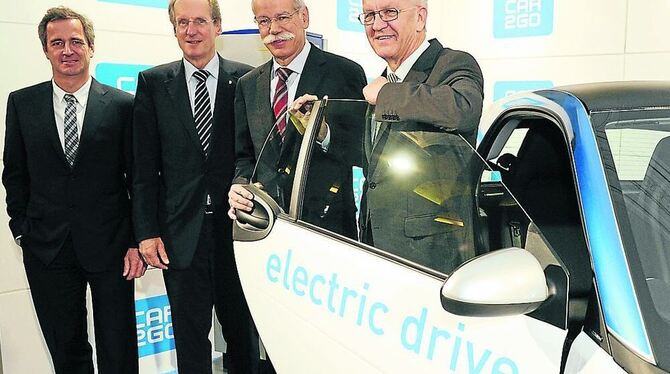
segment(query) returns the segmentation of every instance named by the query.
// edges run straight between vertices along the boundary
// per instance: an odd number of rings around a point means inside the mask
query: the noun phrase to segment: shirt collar
[[[85,107],[87,102],[90,89],[92,81],[92,77],[90,75],[87,82],[75,92],[71,93],[76,99],[79,104]],[[64,96],[69,93],[66,92],[58,86],[52,78],[53,91],[58,103],[59,102],[64,102]]]
[[[183,60],[185,70],[185,74],[187,81],[191,79],[196,71],[201,70],[205,70],[209,72],[214,79],[218,79],[219,67],[219,62],[218,53],[215,53],[212,59],[207,63],[203,69],[199,69],[197,68],[187,60],[184,57]]]
[[[298,74],[302,74],[302,72],[306,63],[309,53],[311,49],[311,43],[306,41],[304,46],[300,53],[286,66],[282,66],[273,58],[273,79],[276,75],[277,69],[282,67],[289,68],[293,72]]]
[[[425,38],[423,43],[403,62],[394,73],[397,75],[400,81],[404,81],[409,72],[412,67],[423,53],[429,48],[430,44]],[[387,72],[393,72],[390,67],[387,66]]]

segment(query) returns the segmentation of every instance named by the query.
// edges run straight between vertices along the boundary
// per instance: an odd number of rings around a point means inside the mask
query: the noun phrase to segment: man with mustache
[[[360,224],[362,241],[447,274],[475,253],[473,227],[472,157],[483,100],[483,76],[477,63],[471,55],[444,47],[435,39],[426,41],[427,0],[362,0],[363,12],[358,18],[364,26],[368,40],[375,53],[386,61],[387,67],[383,74],[364,88],[364,96],[376,114],[366,129],[365,149],[368,161],[364,168],[366,178]],[[402,149],[408,157],[399,164],[411,168],[394,167],[393,158]]]
[[[309,24],[309,12],[303,0],[253,0],[252,8],[261,38],[274,58],[244,76],[238,83],[235,102],[236,118],[236,171],[234,184],[229,192],[230,216],[235,219],[235,209],[251,211],[253,196],[240,185],[248,182],[266,138],[271,138],[264,150],[254,181],[262,183],[265,189],[285,210],[288,206],[292,177],[290,161],[295,161],[300,136],[288,117],[286,108],[299,96],[301,102],[319,97],[362,99],[362,89],[366,83],[363,69],[357,64],[347,59],[321,50],[306,41],[306,30]],[[357,153],[349,148],[362,136],[360,123],[332,123],[321,127],[318,139],[319,150],[315,151],[311,163],[311,169],[306,188],[302,220],[352,238],[357,237],[351,166]]]
[[[212,372],[211,342],[207,339],[212,326],[212,307],[216,310],[227,345],[226,362],[228,373],[251,373],[258,355],[251,353],[250,317],[237,272],[232,245],[232,226],[227,214],[226,196],[234,170],[233,160],[234,122],[233,98],[237,81],[250,67],[221,57],[216,53],[215,41],[221,30],[221,14],[217,0],[170,0],[168,7],[169,17],[179,46],[183,53],[182,59],[139,73],[134,109],[134,142],[135,162],[133,214],[137,238],[140,242],[140,252],[150,265],[162,269],[171,309],[179,374],[203,374]]]

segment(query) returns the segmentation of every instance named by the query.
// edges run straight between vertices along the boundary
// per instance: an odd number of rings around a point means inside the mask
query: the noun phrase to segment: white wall
[[[481,64],[485,79],[485,102],[490,103],[495,98],[521,89],[595,81],[645,79],[670,79],[670,21],[670,0],[429,0],[428,30],[431,37],[438,37],[444,45],[472,53]],[[46,9],[52,6],[67,5],[87,14],[94,22],[96,30],[96,52],[92,63],[94,75],[131,91],[135,89],[133,79],[139,69],[180,58],[180,54],[167,17],[166,0],[34,0],[28,1],[0,0],[0,49],[2,53],[0,80],[0,116],[4,119],[8,92],[51,78],[50,66],[41,50],[36,27]],[[52,371],[36,322],[22,265],[20,249],[14,245],[6,224],[7,218],[3,208],[0,218],[0,340],[4,373],[46,373]],[[370,49],[363,34],[354,17],[360,11],[359,0],[305,0],[310,8],[311,24],[310,31],[323,34],[328,41],[328,50],[350,57],[363,65],[369,77],[377,76],[385,65]],[[220,0],[225,30],[254,27],[249,0]],[[172,371],[173,359],[169,352],[143,358],[142,373]],[[163,295],[162,282],[156,270],[138,284],[138,300]],[[510,28],[510,20],[517,21],[518,28]],[[168,321],[155,322],[166,326]]]

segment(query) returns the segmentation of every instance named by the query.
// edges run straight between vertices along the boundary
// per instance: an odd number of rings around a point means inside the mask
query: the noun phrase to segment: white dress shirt
[[[272,69],[269,100],[271,105],[273,104],[274,97],[278,80],[277,69],[282,68],[289,68],[292,72],[286,82],[288,90],[288,102],[290,107],[291,103],[295,100],[300,78],[304,69],[305,64],[311,48],[311,44],[307,41],[300,53],[286,66],[282,66],[273,59],[273,64]]]
[[[195,112],[195,93],[198,81],[198,79],[192,75],[199,70],[207,70],[210,74],[206,81],[207,90],[209,95],[212,115],[214,114],[215,103],[220,61],[216,52],[213,57],[203,69],[198,69],[187,60],[183,59],[185,70],[185,77],[187,85],[192,112]]]
[[[53,92],[53,103],[55,120],[61,145],[65,152],[65,138],[64,134],[65,128],[64,119],[67,102],[65,99],[66,92],[62,89],[52,80]],[[76,108],[76,117],[77,133],[78,139],[81,139],[81,135],[83,128],[84,118],[90,89],[92,81],[90,76],[88,80],[79,90],[71,94],[77,99]]]

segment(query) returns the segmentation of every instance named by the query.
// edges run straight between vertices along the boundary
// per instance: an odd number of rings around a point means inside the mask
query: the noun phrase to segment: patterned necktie
[[[212,122],[212,115],[210,99],[206,84],[206,80],[210,74],[207,70],[198,70],[192,75],[198,80],[195,92],[195,102],[194,119],[197,132],[205,155],[207,155],[209,150]]]
[[[278,78],[273,102],[273,109],[275,117],[277,120],[277,130],[283,142],[287,122],[286,121],[286,114],[288,102],[288,88],[286,82],[292,72],[293,71],[287,68],[278,68],[276,72]]]
[[[67,103],[65,110],[64,121],[64,138],[65,156],[70,166],[72,167],[76,158],[78,149],[78,142],[79,144],[77,125],[76,107],[77,99],[71,94],[66,94],[64,97]]]
[[[392,83],[395,83],[400,81],[399,77],[396,74],[392,72],[389,72],[387,76],[387,80]]]

